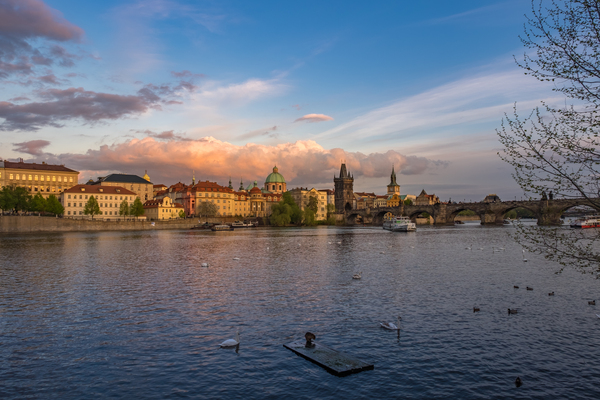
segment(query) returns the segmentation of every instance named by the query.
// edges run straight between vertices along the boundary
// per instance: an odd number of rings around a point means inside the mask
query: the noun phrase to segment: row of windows
[[[84,211],[67,211],[67,215],[84,215],[83,212]],[[113,215],[113,212],[111,211],[107,212],[105,212],[104,215]],[[118,214],[115,210],[114,215],[118,215]]]
[[[58,182],[68,182],[73,183],[73,177],[61,176],[40,175],[30,174],[13,174],[9,174],[9,179],[11,180],[15,179],[16,180],[33,180]]]
[[[99,203],[99,206],[102,207],[108,207],[106,208],[115,207],[120,207],[120,204],[114,203]],[[84,203],[70,203],[69,201],[68,206],[69,207],[71,207],[71,204],[73,204],[73,207],[77,207],[77,204],[79,204],[79,207],[83,207]]]
[[[95,196],[96,199],[101,200],[113,200],[113,196],[104,195],[98,195],[100,196]],[[79,194],[79,199],[88,199],[88,195],[83,195]],[[124,196],[116,196],[115,194],[115,200],[123,200]],[[68,194],[66,199],[71,199],[72,194]],[[125,200],[130,200],[129,196],[125,196]],[[77,199],[77,195],[73,195],[73,199]]]

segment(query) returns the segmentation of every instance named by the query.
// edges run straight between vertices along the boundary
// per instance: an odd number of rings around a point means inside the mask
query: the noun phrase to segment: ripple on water
[[[370,398],[376,393],[402,398],[599,398],[598,381],[600,348],[594,339],[600,322],[586,300],[598,297],[597,281],[569,270],[556,276],[557,267],[531,254],[525,267],[520,249],[507,235],[511,227],[483,227],[469,224],[457,227],[425,227],[412,234],[394,234],[373,228],[262,229],[215,233],[192,231],[114,232],[10,236],[0,241],[0,357],[0,396],[8,398],[60,397],[179,398]],[[315,332],[321,342],[375,364],[375,370],[339,379],[283,348],[282,344],[301,337],[307,331]],[[240,349],[222,349],[217,345],[240,330]],[[392,321],[402,315],[400,334],[379,328],[380,321]],[[513,382],[520,375],[525,385],[517,389]],[[518,314],[508,315],[507,308],[518,308]],[[362,272],[362,280],[351,279],[356,272]],[[492,247],[506,250],[494,253]],[[482,310],[473,314],[474,305]]]

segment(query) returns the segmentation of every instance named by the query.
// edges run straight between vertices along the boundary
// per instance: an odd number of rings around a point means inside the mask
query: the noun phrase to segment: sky
[[[519,38],[532,5],[526,0],[350,1],[283,1],[69,0],[0,0],[0,158],[61,164],[81,172],[80,182],[115,172],[150,176],[153,184],[191,183],[192,177],[222,184],[258,181],[260,186],[276,164],[289,187],[331,188],[343,161],[355,178],[354,190],[384,194],[394,166],[402,194],[436,193],[443,201],[481,200],[492,192],[507,200],[524,196],[511,175],[513,169],[496,155],[502,149],[496,133],[505,114],[511,115],[515,106],[520,115],[527,115],[543,101],[554,103],[565,100],[548,85],[528,76],[514,63],[526,52]]]

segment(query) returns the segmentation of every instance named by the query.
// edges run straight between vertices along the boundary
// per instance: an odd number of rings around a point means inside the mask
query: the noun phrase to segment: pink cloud
[[[32,140],[32,141],[17,143],[13,143],[14,146],[13,151],[21,152],[29,154],[36,156],[41,156],[43,153],[42,149],[49,145],[51,143],[46,140]]]
[[[3,0],[0,6],[0,34],[23,38],[45,37],[52,40],[61,41],[79,41],[83,36],[83,30],[75,25],[62,18],[58,12],[52,9],[39,0]]]
[[[294,122],[301,122],[305,121],[311,123],[321,122],[333,120],[333,118],[329,116],[322,114],[308,114],[304,116],[295,120]]]
[[[156,134],[150,131],[145,132],[154,136],[141,139],[132,139],[125,142],[112,145],[104,145],[96,150],[90,149],[84,154],[64,154],[50,157],[46,155],[37,161],[57,162],[78,170],[95,171],[103,171],[110,169],[115,172],[132,173],[141,173],[147,169],[154,182],[173,183],[178,181],[187,182],[191,180],[191,169],[195,170],[197,179],[216,181],[223,184],[228,181],[230,176],[248,182],[256,180],[262,185],[266,176],[272,171],[273,165],[277,166],[288,182],[288,187],[303,186],[332,186],[333,175],[338,174],[342,159],[355,177],[388,177],[393,164],[400,174],[420,174],[440,163],[422,157],[406,156],[392,150],[382,153],[363,154],[358,152],[348,152],[341,149],[325,149],[315,142],[310,140],[279,144],[272,146],[248,143],[242,147],[210,137],[188,141],[178,140],[172,130]]]

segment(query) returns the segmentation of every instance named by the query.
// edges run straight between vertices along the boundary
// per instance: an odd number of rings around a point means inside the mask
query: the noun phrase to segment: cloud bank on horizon
[[[180,0],[115,1],[84,4],[74,0],[60,0],[60,11],[39,0],[0,0],[0,134],[0,156],[7,159],[30,155],[30,161],[59,162],[82,172],[82,180],[109,172],[139,173],[147,169],[155,182],[168,184],[188,180],[193,169],[198,177],[223,183],[229,179],[262,180],[276,164],[291,185],[329,187],[344,161],[357,178],[375,183],[356,190],[376,190],[388,179],[392,164],[410,184],[423,185],[453,181],[455,187],[485,183],[504,166],[495,157],[497,146],[494,130],[516,100],[525,110],[537,105],[538,100],[561,101],[549,95],[548,88],[523,75],[510,56],[517,49],[522,17],[513,15],[522,2],[495,0],[492,6],[475,8],[470,0],[462,0],[451,5],[439,0],[433,12],[429,6],[417,5],[410,12],[395,3],[385,4],[385,15],[361,3],[339,20],[326,19],[327,9],[335,10],[336,4],[320,5],[325,11],[320,17],[299,9],[292,13],[258,4],[252,9],[239,0],[224,4]],[[323,28],[306,28],[305,18],[324,18]],[[507,192],[517,188],[507,180],[501,184]],[[451,193],[451,183],[438,191]],[[466,20],[473,31],[463,33]],[[389,29],[406,35],[389,35]],[[408,34],[415,40],[401,40]],[[487,44],[493,38],[496,48]]]

